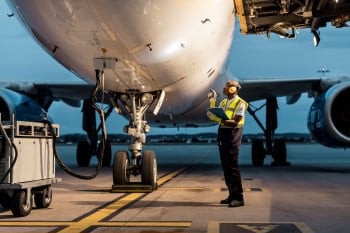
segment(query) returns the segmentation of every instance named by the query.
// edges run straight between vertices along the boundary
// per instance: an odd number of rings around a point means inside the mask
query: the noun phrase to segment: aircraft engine
[[[350,146],[350,85],[350,81],[346,81],[334,85],[316,97],[314,102],[311,106],[308,117],[308,128],[316,140],[323,145],[330,147],[346,147]]]
[[[7,121],[11,120],[12,115],[14,114],[16,120],[38,122],[43,120],[46,115],[46,110],[42,109],[40,105],[32,99],[24,95],[14,91],[4,88],[0,88],[0,105],[1,121]]]

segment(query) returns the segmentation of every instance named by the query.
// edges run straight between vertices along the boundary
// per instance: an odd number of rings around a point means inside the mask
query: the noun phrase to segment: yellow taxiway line
[[[27,222],[15,221],[0,221],[0,227],[60,227],[64,229],[57,231],[62,233],[75,232],[82,232],[88,228],[95,227],[190,227],[192,223],[189,221],[120,221],[102,221],[112,215],[126,206],[138,200],[148,194],[142,193],[130,193],[106,206],[106,207],[99,209],[95,212],[78,221],[74,222],[66,221],[31,221]],[[174,171],[162,177],[157,180],[158,186],[160,186],[164,184],[185,170],[185,167]]]

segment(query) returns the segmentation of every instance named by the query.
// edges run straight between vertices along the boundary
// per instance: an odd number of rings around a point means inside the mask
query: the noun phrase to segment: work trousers
[[[221,164],[223,169],[225,181],[229,194],[229,199],[243,201],[243,191],[240,171],[238,163],[239,149],[241,144],[243,128],[223,128],[219,127],[218,134],[218,142]]]

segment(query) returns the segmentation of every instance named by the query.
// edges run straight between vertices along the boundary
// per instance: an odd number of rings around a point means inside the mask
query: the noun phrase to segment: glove
[[[215,90],[211,89],[210,89],[208,94],[208,98],[211,99],[215,99],[216,101],[217,97],[217,94]]]

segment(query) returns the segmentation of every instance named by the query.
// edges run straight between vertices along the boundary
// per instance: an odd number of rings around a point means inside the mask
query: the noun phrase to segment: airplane
[[[72,106],[79,107],[83,99],[83,129],[87,132],[88,140],[79,143],[77,147],[77,161],[79,166],[88,166],[93,155],[97,155],[105,166],[109,166],[112,158],[104,121],[114,110],[128,119],[129,123],[123,130],[132,138],[128,150],[115,152],[113,166],[113,185],[126,185],[130,183],[130,175],[141,176],[142,183],[157,189],[157,162],[154,150],[142,150],[151,127],[206,127],[215,124],[208,120],[206,112],[209,105],[207,97],[208,89],[221,90],[227,80],[236,79],[229,67],[230,62],[229,55],[234,38],[235,22],[238,17],[241,34],[265,34],[269,38],[272,32],[288,39],[295,38],[297,30],[309,28],[314,37],[315,47],[320,43],[320,29],[330,23],[335,28],[346,27],[350,17],[350,3],[340,0],[227,0],[155,1],[137,0],[130,1],[116,0],[112,1],[70,0],[59,1],[21,0],[5,0],[16,17],[46,52],[87,84],[30,84],[10,83],[0,88],[0,109],[3,119],[9,119],[13,113],[18,120],[41,121],[53,101],[61,100]],[[254,166],[262,166],[266,155],[272,155],[275,165],[288,165],[285,141],[274,136],[277,125],[277,97],[286,96],[289,104],[295,103],[303,92],[315,97],[308,116],[308,126],[311,133],[318,142],[329,147],[348,147],[350,143],[350,116],[347,101],[350,96],[350,77],[316,78],[263,79],[237,79],[242,87],[239,95],[247,101],[266,100],[266,122],[264,127],[250,107],[248,111],[256,120],[264,132],[264,139],[255,139],[252,144],[252,162]],[[95,110],[100,117],[101,124],[97,127]],[[98,142],[98,131],[102,131],[102,140]],[[107,111],[100,107],[109,106]]]

